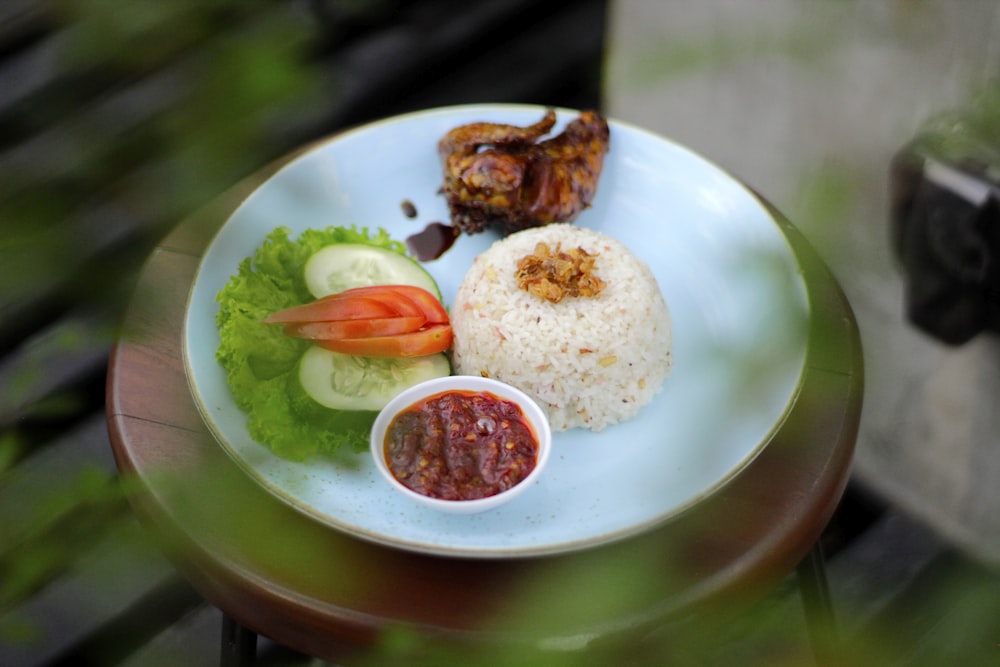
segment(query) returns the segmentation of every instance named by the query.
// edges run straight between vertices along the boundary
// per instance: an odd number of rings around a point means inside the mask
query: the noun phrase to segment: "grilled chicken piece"
[[[473,234],[495,225],[504,234],[556,222],[570,222],[589,205],[596,191],[605,155],[609,148],[609,130],[606,121],[595,111],[585,111],[567,125],[562,133],[550,139],[539,141],[555,125],[556,113],[550,109],[540,121],[527,127],[481,122],[460,126],[447,133],[439,142],[438,149],[443,162],[444,176],[443,191],[448,203],[453,225],[460,231]]]

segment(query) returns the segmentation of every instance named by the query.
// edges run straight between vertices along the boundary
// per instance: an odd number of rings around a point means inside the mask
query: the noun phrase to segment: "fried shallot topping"
[[[567,251],[562,251],[561,244],[557,244],[554,252],[547,243],[539,242],[532,253],[522,258],[517,263],[516,277],[519,288],[553,303],[558,303],[565,297],[597,297],[606,285],[594,272],[597,254],[591,254],[581,248],[572,248]]]

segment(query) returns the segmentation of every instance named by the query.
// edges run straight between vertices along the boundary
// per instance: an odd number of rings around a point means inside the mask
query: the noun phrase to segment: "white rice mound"
[[[453,363],[458,374],[487,376],[515,386],[532,396],[548,414],[554,432],[582,426],[597,431],[635,416],[659,391],[672,365],[672,328],[668,308],[650,269],[620,242],[604,234],[569,224],[555,224],[521,231],[498,241],[476,259],[460,286],[451,309],[451,321],[454,333]],[[578,247],[597,255],[594,272],[606,285],[597,297],[566,297],[555,304],[519,288],[515,277],[518,260],[533,252],[538,242],[546,242],[553,251],[559,243],[563,251]]]

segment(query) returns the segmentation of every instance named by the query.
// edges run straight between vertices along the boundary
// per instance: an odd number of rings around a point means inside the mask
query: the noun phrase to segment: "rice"
[[[533,397],[547,413],[554,431],[583,427],[596,431],[632,417],[658,393],[671,367],[672,332],[669,311],[651,270],[621,243],[605,234],[568,224],[554,224],[515,233],[495,243],[476,259],[460,285],[450,313],[454,333],[453,360],[457,373],[490,377],[512,384]],[[518,287],[516,275],[518,261],[534,251],[539,242],[563,249],[578,248],[597,255],[594,272],[606,285],[596,297],[567,297],[555,304]]]

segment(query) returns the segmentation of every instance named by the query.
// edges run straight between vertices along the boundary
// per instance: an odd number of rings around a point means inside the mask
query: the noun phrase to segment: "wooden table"
[[[863,378],[860,341],[852,312],[833,277],[796,230],[783,219],[781,224],[801,260],[813,309],[806,369],[800,395],[782,427],[747,467],[706,500],[644,534],[613,544],[565,555],[510,560],[462,559],[421,555],[364,542],[324,526],[280,502],[240,471],[209,433],[189,393],[181,356],[181,332],[187,295],[201,255],[212,236],[243,197],[269,170],[181,225],[158,245],[142,272],[109,367],[107,413],[113,450],[136,508],[195,587],[238,625],[299,651],[329,660],[343,659],[345,647],[370,645],[392,628],[476,650],[515,645],[564,649],[598,645],[600,640],[648,630],[690,611],[710,614],[759,597],[809,555],[839,501],[848,478],[861,409]],[[586,604],[589,594],[600,592],[602,604]]]

